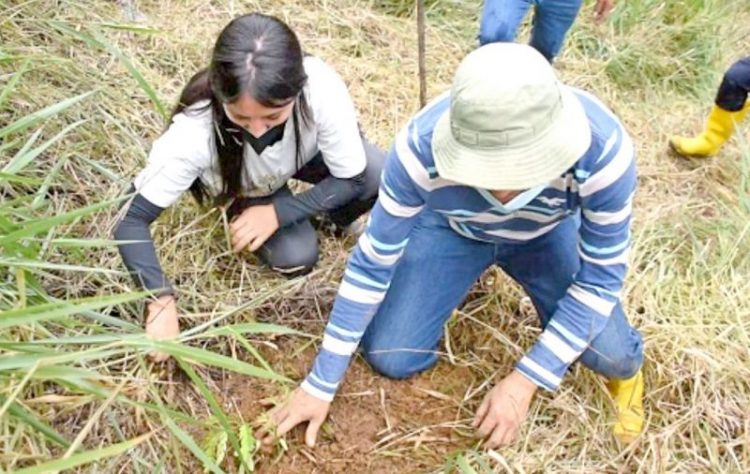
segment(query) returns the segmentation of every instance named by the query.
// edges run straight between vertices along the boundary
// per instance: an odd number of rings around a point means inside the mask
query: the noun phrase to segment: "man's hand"
[[[239,252],[246,248],[253,252],[260,248],[276,231],[279,227],[278,218],[273,204],[267,204],[248,207],[229,225],[232,247],[235,252]]]
[[[478,429],[479,436],[483,438],[489,438],[485,443],[486,447],[494,449],[509,444],[515,440],[517,432],[527,415],[531,399],[537,388],[535,384],[516,369],[487,393],[475,416],[472,426]]]
[[[148,305],[146,318],[145,331],[148,338],[156,340],[166,340],[178,338],[180,332],[179,328],[178,315],[175,299],[172,295],[163,295],[152,301]],[[166,361],[170,355],[159,352],[150,352],[149,357],[152,361],[157,363]]]
[[[305,443],[310,447],[314,447],[319,429],[326,418],[330,407],[330,402],[318,399],[298,387],[285,405],[270,412],[271,419],[276,428],[275,437],[274,433],[263,432],[258,435],[264,445],[272,444],[275,438],[283,436],[298,424],[309,421],[305,436]]]
[[[595,7],[595,20],[598,24],[603,21],[608,17],[612,10],[614,6],[614,0],[597,0]]]

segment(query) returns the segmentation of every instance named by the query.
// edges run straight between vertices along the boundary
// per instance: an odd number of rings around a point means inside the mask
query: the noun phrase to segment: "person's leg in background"
[[[317,235],[315,230],[309,220],[302,220],[277,230],[255,253],[259,258],[273,270],[291,278],[309,273],[317,262],[319,253]],[[271,196],[258,198],[237,198],[226,212],[230,220],[249,206],[267,204],[277,198],[288,196],[292,193],[286,185]]]
[[[463,237],[451,229],[444,218],[430,211],[425,211],[411,234],[403,256],[399,262],[385,298],[363,336],[361,347],[365,358],[376,371],[390,378],[403,379],[425,370],[434,365],[438,358],[438,344],[443,334],[443,328],[453,311],[465,298],[471,287],[493,260],[493,245]]]
[[[498,252],[498,265],[523,287],[536,307],[542,328],[546,327],[557,308],[558,301],[565,296],[580,266],[580,259],[577,248],[578,240],[577,220],[571,216],[562,222],[552,231],[526,244],[516,247],[507,246]],[[643,395],[643,381],[640,369],[643,362],[643,344],[641,334],[630,325],[620,303],[618,303],[601,333],[591,341],[578,360],[586,366],[609,380],[608,387],[617,407],[618,417],[613,429],[615,436],[625,442],[629,442],[640,433],[643,423],[642,399]]]
[[[515,40],[518,28],[522,20],[533,2],[533,0],[485,0],[480,20],[479,39],[480,46],[496,42],[511,42]]]
[[[725,74],[716,96],[714,105],[708,117],[703,131],[696,136],[692,137],[673,136],[670,140],[670,146],[678,154],[685,157],[705,157],[712,156],[718,153],[725,142],[732,136],[737,125],[745,119],[750,109],[750,103],[747,99],[750,91],[750,57],[746,57],[733,64]]]
[[[573,24],[581,8],[582,0],[538,0],[534,14],[530,45],[536,49],[551,63],[560,51],[568,31]]]

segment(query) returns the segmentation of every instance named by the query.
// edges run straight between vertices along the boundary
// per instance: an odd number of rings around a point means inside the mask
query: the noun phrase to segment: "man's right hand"
[[[180,332],[179,327],[178,314],[175,299],[172,295],[163,295],[152,301],[148,305],[146,318],[145,331],[148,338],[156,340],[163,340],[174,339],[178,337]],[[170,355],[159,352],[150,352],[149,357],[152,361],[157,363],[166,361]]]
[[[275,433],[265,432],[259,436],[264,444],[268,445],[273,443],[276,438],[284,435],[300,423],[309,422],[305,436],[305,442],[310,448],[314,447],[319,429],[327,417],[330,407],[330,402],[319,399],[307,393],[301,388],[297,388],[287,402],[281,407],[273,410],[270,415],[275,428]]]

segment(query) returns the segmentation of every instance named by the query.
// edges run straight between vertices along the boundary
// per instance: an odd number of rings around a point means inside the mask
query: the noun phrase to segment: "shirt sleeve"
[[[344,179],[353,177],[363,172],[366,167],[366,156],[359,129],[355,107],[346,85],[339,75],[331,68],[319,59],[311,57],[306,59],[306,67],[309,78],[309,98],[317,131],[317,145],[332,176]]]
[[[361,195],[365,182],[365,172],[348,179],[340,179],[332,176],[328,176],[311,188],[299,194],[284,196],[274,200],[273,203],[280,227],[284,227],[310,217],[321,212],[328,212],[340,208]]]
[[[212,150],[212,122],[210,108],[204,111],[184,112],[176,115],[168,129],[155,141],[149,154],[146,167],[138,174],[134,181],[135,189],[147,200],[158,207],[166,208],[175,202],[193,183],[211,163]]]
[[[397,137],[396,144],[387,157],[377,201],[371,213],[367,227],[350,257],[324,334],[322,344],[311,371],[302,384],[302,388],[311,395],[324,400],[332,400],[344,376],[352,355],[373,316],[377,311],[388,289],[396,266],[408,242],[409,235],[424,205],[426,192],[415,183],[428,180],[427,172],[414,155],[414,149],[405,130]],[[415,173],[420,175],[415,182]]]
[[[557,388],[570,365],[585,351],[591,342],[601,333],[620,298],[621,290],[627,269],[633,193],[637,184],[633,141],[621,127],[616,132],[616,145],[597,159],[587,178],[578,185],[582,211],[578,246],[580,268],[566,294],[560,301],[546,328],[527,354],[518,363],[516,368],[541,387],[551,391]]]
[[[152,222],[163,212],[163,208],[157,206],[150,202],[140,194],[136,194],[130,202],[126,213],[115,229],[114,236],[118,242],[118,248],[125,264],[138,287],[153,291],[156,296],[175,293],[174,289],[164,274],[159,262],[149,227]],[[133,187],[130,192],[134,192]]]

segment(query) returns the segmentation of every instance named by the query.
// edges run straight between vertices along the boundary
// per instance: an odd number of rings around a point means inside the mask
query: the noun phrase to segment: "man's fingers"
[[[306,430],[305,441],[308,447],[312,448],[315,444],[318,432],[323,421],[322,419],[311,419]]]
[[[505,445],[505,446],[509,445],[515,441],[516,436],[518,428],[518,426],[513,426],[506,430],[504,437],[501,441],[501,445]]]
[[[284,435],[293,428],[300,423],[305,420],[300,419],[295,415],[289,415],[277,426],[276,430],[276,434],[279,438]]]
[[[485,438],[491,434],[497,425],[497,421],[494,416],[489,412],[484,418],[479,427],[477,431],[481,438]]]
[[[476,413],[476,414],[472,423],[472,427],[475,428],[479,425],[486,415],[488,411],[490,404],[490,397],[488,393],[484,398]]]
[[[485,447],[492,449],[498,448],[503,445],[503,441],[506,436],[507,429],[505,425],[501,423],[498,423],[493,431],[491,436],[485,443]]]

